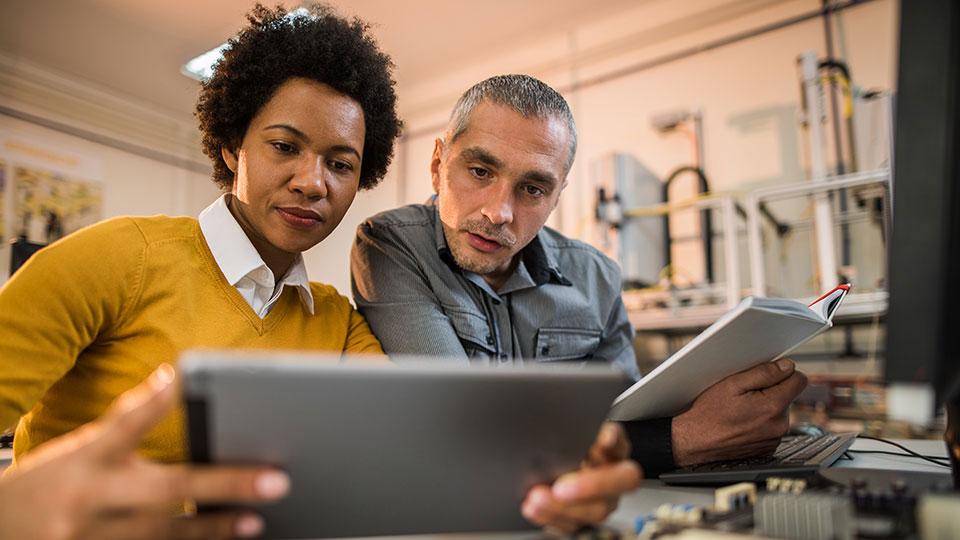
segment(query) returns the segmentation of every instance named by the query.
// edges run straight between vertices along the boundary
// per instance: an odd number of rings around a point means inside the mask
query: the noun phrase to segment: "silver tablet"
[[[291,494],[279,503],[258,507],[266,522],[267,538],[307,538],[520,530],[532,528],[520,513],[521,502],[532,484],[549,483],[563,473],[576,469],[593,441],[613,399],[630,384],[624,375],[606,366],[569,368],[549,367],[478,368],[445,361],[374,365],[339,363],[340,356],[205,352],[188,354],[181,362],[192,460],[207,463],[264,463],[278,466],[291,474]]]

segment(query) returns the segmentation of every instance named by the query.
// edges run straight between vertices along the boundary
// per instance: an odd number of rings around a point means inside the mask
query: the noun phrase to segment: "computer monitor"
[[[924,384],[933,390],[936,402],[947,407],[947,429],[945,435],[951,456],[955,486],[960,489],[960,312],[960,171],[958,167],[958,113],[958,70],[960,59],[958,43],[960,4],[954,0],[910,0],[901,3],[901,10],[894,169],[892,237],[889,246],[889,287],[890,293],[885,370],[885,379],[894,387],[905,384]]]

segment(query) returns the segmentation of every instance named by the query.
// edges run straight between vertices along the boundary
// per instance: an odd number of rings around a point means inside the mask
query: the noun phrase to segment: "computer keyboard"
[[[745,481],[761,481],[770,476],[795,477],[808,475],[829,466],[847,450],[857,437],[858,433],[844,433],[838,434],[828,433],[823,435],[813,436],[785,436],[773,455],[710,463],[679,469],[660,475],[659,479],[667,484],[682,485],[707,485],[726,484]]]

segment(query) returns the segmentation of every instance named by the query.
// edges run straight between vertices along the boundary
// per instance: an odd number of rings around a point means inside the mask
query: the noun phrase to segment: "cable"
[[[856,450],[849,450],[849,452],[864,453],[876,453],[918,458],[945,467],[950,467],[950,465],[935,460],[948,460],[948,457],[930,456],[923,455],[895,442],[880,438],[862,435],[858,435],[857,438],[876,441],[891,445],[904,450],[906,454],[882,451]]]
[[[703,208],[701,212],[701,231],[704,253],[705,281],[710,284],[714,283],[712,240],[713,232],[710,208]],[[669,174],[662,184],[661,202],[669,205],[669,188],[675,179],[685,173],[691,172],[695,174],[698,180],[699,192],[702,195],[710,193],[709,182],[702,168],[688,165],[679,167]],[[672,239],[670,235],[670,215],[666,213],[663,217],[663,256],[666,267],[672,268],[672,256],[671,249]]]
[[[938,456],[902,453],[898,452],[865,450],[849,450],[847,452],[863,454],[880,454],[903,457],[920,458],[945,467],[950,467],[950,463],[943,463],[937,460],[947,460],[948,458]]]

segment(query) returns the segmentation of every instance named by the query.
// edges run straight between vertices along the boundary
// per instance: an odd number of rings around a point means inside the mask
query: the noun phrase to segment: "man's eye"
[[[528,185],[523,187],[526,194],[536,197],[540,197],[544,196],[546,192],[542,188],[532,185]]]
[[[280,141],[276,141],[271,143],[274,148],[281,153],[288,154],[293,153],[297,150],[294,146],[288,143]]]
[[[478,178],[485,178],[489,177],[489,171],[485,169],[478,167],[472,167],[469,169],[473,175]]]

